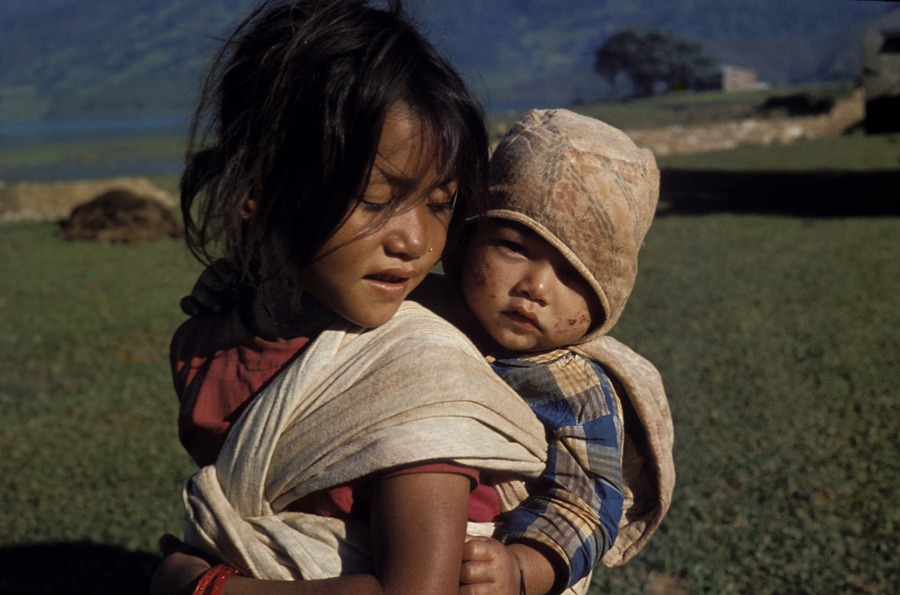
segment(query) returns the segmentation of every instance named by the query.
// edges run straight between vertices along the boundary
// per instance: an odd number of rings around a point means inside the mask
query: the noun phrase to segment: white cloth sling
[[[625,564],[641,550],[658,527],[670,506],[675,483],[675,471],[673,459],[674,430],[669,407],[662,380],[658,370],[647,360],[619,341],[606,334],[571,348],[576,352],[601,364],[614,385],[621,404],[625,431],[622,472],[624,499],[616,540],[600,560],[604,566],[613,567]],[[564,591],[561,595],[583,595],[589,591],[593,571],[581,580]]]
[[[233,428],[215,464],[204,467],[186,482],[183,492],[186,514],[186,542],[238,567],[249,576],[270,579],[316,579],[373,571],[369,524],[281,510],[288,504],[305,495],[395,468],[434,460],[451,461],[464,466],[525,478],[540,476],[547,455],[543,427],[525,403],[491,371],[475,347],[452,325],[416,304],[406,302],[391,321],[376,329],[364,330],[350,326],[326,330],[256,398]],[[511,481],[500,488],[503,509],[513,508],[525,494],[521,481]],[[480,534],[490,533],[491,527],[481,527]]]
[[[658,527],[670,507],[675,483],[675,470],[673,456],[674,434],[672,418],[660,373],[650,362],[614,338],[604,335],[577,346],[573,350],[600,363],[613,382],[622,405],[625,434],[623,453],[623,481],[624,495],[623,512],[615,542],[602,558],[604,566],[612,567],[624,564],[640,551]]]

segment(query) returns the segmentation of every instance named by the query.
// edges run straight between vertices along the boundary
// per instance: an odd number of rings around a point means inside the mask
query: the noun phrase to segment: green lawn
[[[798,218],[726,214],[658,218],[648,237],[636,291],[623,319],[614,333],[658,364],[666,381],[676,428],[676,461],[679,475],[673,507],[662,530],[632,565],[600,575],[597,592],[638,592],[652,571],[675,574],[697,593],[888,592],[900,579],[893,548],[900,536],[900,484],[900,439],[896,427],[900,414],[900,335],[896,332],[900,307],[900,262],[897,251],[900,221],[895,218]]]
[[[715,153],[676,155],[659,158],[660,168],[677,170],[688,169],[700,169],[714,171],[733,171],[756,172],[760,171],[807,172],[837,171],[842,172],[900,171],[900,133],[867,136],[861,133],[854,133],[839,137],[810,140],[787,145],[756,146],[752,145]]]
[[[90,547],[80,553],[61,555],[54,565],[74,571],[78,580],[96,580],[109,592],[135,589],[139,580],[146,591],[146,576],[125,577],[118,590],[103,579],[104,571],[116,575],[112,565],[130,565],[140,557],[126,556],[126,552],[153,552],[158,534],[179,529],[179,485],[192,468],[175,435],[176,400],[167,375],[167,346],[170,334],[181,318],[176,299],[190,289],[195,273],[178,241],[168,240],[137,247],[62,242],[52,224],[0,225],[0,267],[5,277],[0,294],[0,493],[0,592],[37,591],[94,591],[90,583],[66,584],[67,573],[43,568],[46,551],[21,549],[24,545],[85,543],[120,548],[97,556]]]

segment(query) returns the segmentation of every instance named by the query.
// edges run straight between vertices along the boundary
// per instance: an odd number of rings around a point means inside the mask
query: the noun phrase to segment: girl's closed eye
[[[363,197],[358,200],[366,210],[373,212],[383,211],[394,204],[396,199],[386,199],[375,197]],[[455,205],[455,196],[454,198],[440,201],[429,201],[427,204],[429,209],[437,215],[448,215],[452,213]]]
[[[428,207],[435,213],[440,215],[452,213],[455,203],[455,198],[441,201],[432,201],[428,203]]]
[[[384,210],[394,202],[394,198],[372,197],[363,197],[358,200],[366,210],[375,212]]]
[[[372,177],[358,201],[367,211],[381,211],[392,205],[395,201],[397,197],[397,192],[393,184],[386,180],[379,170],[375,170]]]
[[[436,187],[431,193],[429,197],[429,204],[437,207],[453,209],[458,199],[459,194],[459,190],[455,182],[446,182]]]
[[[435,193],[430,196],[427,202],[428,209],[438,217],[442,218],[449,218],[452,214],[455,208],[458,197],[458,189],[455,188],[455,184],[445,184]]]

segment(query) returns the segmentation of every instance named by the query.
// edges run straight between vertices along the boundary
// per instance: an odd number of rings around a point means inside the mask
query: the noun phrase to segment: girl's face
[[[395,107],[387,115],[369,181],[362,199],[353,209],[346,221],[322,247],[302,276],[303,288],[323,304],[350,322],[365,327],[376,327],[390,320],[406,297],[424,278],[440,257],[445,245],[451,214],[451,201],[457,187],[453,180],[435,185],[438,167],[431,157],[434,153],[425,143],[427,136],[422,134],[423,124],[416,115],[404,107]],[[397,210],[386,216],[383,211],[388,208]]]
[[[463,265],[462,285],[466,300],[476,319],[495,342],[504,348],[515,351],[544,351],[572,344],[586,334],[594,321],[602,319],[599,303],[590,285],[552,245],[524,226],[501,220],[492,220],[483,237],[477,234],[467,250]]]

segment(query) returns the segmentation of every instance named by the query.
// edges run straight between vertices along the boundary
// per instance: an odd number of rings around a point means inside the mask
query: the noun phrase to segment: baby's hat
[[[635,282],[638,253],[655,213],[659,192],[659,173],[652,152],[638,147],[621,131],[598,120],[562,109],[529,111],[506,134],[493,153],[490,168],[491,201],[486,216],[514,221],[531,229],[559,250],[592,287],[602,305],[606,320],[578,342],[607,333],[619,318]]]

